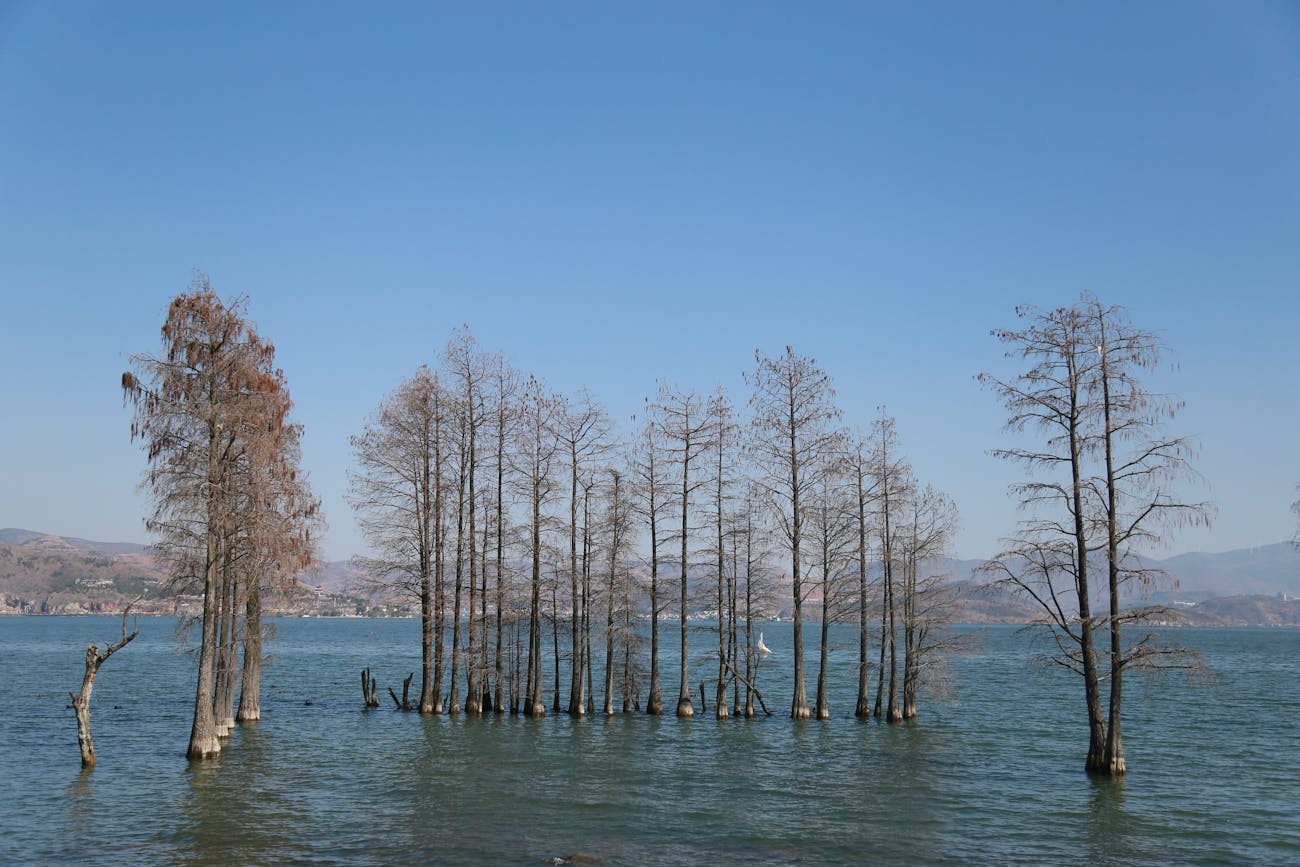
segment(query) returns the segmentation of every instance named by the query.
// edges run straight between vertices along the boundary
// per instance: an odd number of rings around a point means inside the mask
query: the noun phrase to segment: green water
[[[1190,689],[1178,682],[1132,683],[1125,728],[1130,774],[1124,781],[1091,781],[1081,770],[1086,737],[1079,686],[1069,677],[1029,665],[1031,651],[1011,628],[982,630],[975,651],[953,662],[951,699],[925,705],[916,724],[892,726],[852,719],[856,645],[847,629],[834,655],[833,721],[795,723],[786,718],[790,630],[779,624],[764,626],[772,656],[760,684],[777,716],[752,721],[665,717],[427,718],[392,711],[385,690],[418,666],[417,622],[282,620],[265,681],[263,722],[233,733],[219,761],[193,766],[184,760],[193,692],[193,657],[178,651],[171,620],[140,619],[141,637],[104,665],[93,698],[98,768],[81,772],[67,691],[78,687],[85,645],[118,637],[115,618],[0,618],[0,863],[537,863],[581,852],[609,864],[756,863],[1300,863],[1300,631],[1183,630],[1176,637],[1204,651],[1219,676],[1214,684]],[[359,670],[374,669],[386,707],[365,713],[360,707]],[[676,660],[665,660],[665,685],[677,683]],[[691,680],[703,680],[711,670],[702,659]]]

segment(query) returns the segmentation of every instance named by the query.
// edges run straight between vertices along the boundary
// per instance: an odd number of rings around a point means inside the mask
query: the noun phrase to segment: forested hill
[[[176,606],[161,596],[166,577],[143,544],[101,542],[11,528],[0,530],[0,612],[38,611],[55,612],[116,611],[127,601],[143,594],[140,610],[171,614]],[[1300,554],[1290,542],[1214,554],[1200,553],[1184,554],[1148,564],[1163,569],[1171,579],[1153,595],[1156,600],[1171,606],[1175,622],[1205,625],[1300,625]],[[977,591],[981,561],[949,559],[936,566],[963,589],[955,620],[974,623],[1023,622],[1036,615],[1026,600]],[[300,576],[300,599],[286,604],[286,610],[353,612],[342,597],[358,593],[359,572],[347,561],[336,561]]]

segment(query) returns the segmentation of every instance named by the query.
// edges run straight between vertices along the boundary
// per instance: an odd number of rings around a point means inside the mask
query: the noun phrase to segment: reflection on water
[[[410,621],[285,621],[277,664],[267,672],[263,722],[236,730],[217,761],[190,765],[183,757],[193,683],[192,658],[174,653],[169,622],[141,620],[142,635],[96,688],[97,769],[80,772],[74,727],[62,703],[35,694],[78,678],[88,620],[12,618],[0,622],[0,702],[14,712],[0,719],[1,862],[259,863],[304,860],[323,863],[452,862],[530,863],[580,852],[613,863],[922,861],[927,863],[1243,861],[1300,861],[1300,833],[1294,822],[1300,758],[1277,744],[1296,737],[1298,636],[1279,632],[1194,632],[1234,692],[1255,697],[1262,726],[1243,726],[1231,711],[1173,685],[1155,687],[1150,701],[1132,695],[1126,736],[1131,777],[1120,781],[1090,779],[1081,771],[1087,732],[1075,683],[1026,666],[1026,651],[1009,630],[992,630],[978,650],[953,664],[953,703],[922,706],[921,720],[894,726],[852,719],[857,649],[850,643],[833,655],[836,718],[829,723],[771,718],[716,720],[617,714],[610,718],[428,717],[389,710],[362,712],[356,672],[369,664],[382,681],[398,682],[418,659],[418,625]],[[784,705],[790,673],[768,660],[762,684],[772,706]],[[767,625],[764,640],[788,660],[789,627]]]

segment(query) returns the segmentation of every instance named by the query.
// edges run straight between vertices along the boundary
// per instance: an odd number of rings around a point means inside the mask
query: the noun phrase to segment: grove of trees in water
[[[857,716],[911,719],[928,669],[947,639],[942,627],[951,590],[925,569],[944,551],[957,526],[951,499],[919,483],[901,456],[893,421],[882,409],[867,433],[846,428],[827,374],[791,348],[774,357],[757,354],[744,410],[726,393],[661,384],[625,437],[591,393],[557,394],[460,331],[454,334],[432,367],[421,367],[385,397],[352,443],[355,460],[349,495],[371,553],[357,559],[376,591],[417,599],[422,616],[419,700],[393,699],[424,713],[567,713],[664,712],[661,642],[677,632],[675,715],[747,716],[767,708],[758,683],[758,625],[778,609],[788,610],[793,626],[791,717],[830,719],[827,677],[830,623],[847,619],[859,625]],[[820,623],[815,700],[809,703],[803,647],[808,605]],[[707,653],[692,655],[691,643],[707,633]],[[869,677],[872,648],[879,650],[875,683]]]
[[[954,641],[947,627],[956,588],[938,569],[957,529],[957,508],[946,494],[916,479],[889,414],[881,407],[864,429],[844,417],[827,371],[790,347],[772,356],[756,351],[743,397],[662,382],[623,431],[589,391],[558,394],[461,329],[435,358],[385,396],[351,442],[355,462],[348,495],[369,551],[356,559],[374,591],[419,602],[421,667],[417,701],[390,690],[397,707],[430,714],[549,713],[664,713],[663,680],[677,675],[676,716],[771,714],[761,690],[762,624],[779,610],[792,621],[790,717],[829,720],[829,625],[856,625],[856,716],[896,723],[915,717],[920,694],[937,680]],[[1161,432],[1177,404],[1144,388],[1138,376],[1158,363],[1158,342],[1130,324],[1124,311],[1085,296],[1073,306],[1048,311],[1022,309],[1023,330],[994,332],[1027,367],[1016,379],[980,376],[1005,405],[1018,444],[996,454],[1026,464],[1030,476],[1017,489],[1028,515],[1007,551],[986,567],[994,578],[1040,603],[1061,664],[1082,675],[1090,734],[1087,770],[1112,775],[1125,773],[1120,727],[1123,673],[1133,667],[1194,665],[1189,654],[1164,648],[1128,628],[1152,617],[1153,608],[1120,607],[1123,586],[1153,580],[1130,553],[1174,522],[1204,519],[1206,507],[1173,499],[1167,485],[1188,472],[1189,443]],[[154,509],[147,523],[178,588],[203,592],[203,615],[190,758],[214,757],[236,721],[257,720],[262,631],[260,599],[313,563],[320,507],[298,465],[301,428],[289,420],[291,401],[271,346],[248,320],[245,301],[222,302],[202,278],[170,304],[160,355],[136,355],[122,385],[135,413],[131,433],[145,444]],[[804,627],[818,623],[815,693],[809,705]],[[676,639],[675,672],[661,665],[663,642]],[[366,706],[378,704],[368,670],[362,674]]]

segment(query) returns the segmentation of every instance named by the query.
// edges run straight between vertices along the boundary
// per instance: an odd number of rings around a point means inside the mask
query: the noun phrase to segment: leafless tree
[[[499,354],[492,359],[490,370],[491,416],[493,420],[494,447],[493,460],[495,471],[495,496],[493,501],[495,508],[495,586],[496,594],[495,617],[495,650],[493,660],[494,708],[499,713],[504,711],[503,674],[503,612],[506,602],[506,586],[509,582],[506,572],[505,543],[507,532],[506,486],[507,448],[512,439],[519,417],[518,397],[519,389],[519,375],[506,362],[503,356]]]
[[[354,560],[370,577],[373,586],[417,597],[420,603],[422,674],[419,710],[423,715],[441,711],[441,679],[444,638],[442,617],[435,618],[435,602],[441,603],[443,557],[443,481],[448,456],[446,439],[448,399],[436,373],[422,366],[381,403],[362,433],[351,440],[358,471],[350,473],[349,500],[358,517],[358,524],[373,553]]]
[[[902,574],[902,611],[904,646],[903,719],[914,719],[917,714],[917,696],[927,672],[941,665],[943,654],[955,648],[946,630],[954,601],[952,589],[943,576],[932,569],[934,565],[947,550],[958,528],[957,508],[948,496],[930,486],[911,488],[901,511],[902,520],[898,535],[898,551]]]
[[[607,715],[614,714],[615,654],[621,642],[625,646],[631,639],[627,629],[631,597],[630,589],[631,573],[628,562],[632,531],[632,498],[624,472],[617,468],[609,468],[605,490],[601,521],[607,557],[605,593],[606,622],[605,627],[606,648],[604,674],[604,699],[603,712]],[[628,703],[630,666],[625,662],[621,688],[625,708]]]
[[[114,654],[137,637],[138,631],[127,632],[127,620],[131,606],[129,603],[123,613],[121,637],[119,641],[109,644],[102,653],[95,644],[88,645],[85,657],[85,667],[82,684],[78,693],[69,693],[72,707],[77,723],[77,732],[82,768],[91,768],[95,766],[96,760],[90,723],[91,712],[90,705],[93,689],[99,668]]]
[[[1086,767],[1089,773],[1116,776],[1126,772],[1120,728],[1123,674],[1127,668],[1196,668],[1200,661],[1184,649],[1159,647],[1150,634],[1126,647],[1122,634],[1124,626],[1150,619],[1154,609],[1144,606],[1123,610],[1120,602],[1124,584],[1149,585],[1155,576],[1134,557],[1140,547],[1160,541],[1163,531],[1180,523],[1208,520],[1207,504],[1184,502],[1172,494],[1172,484],[1190,474],[1190,442],[1163,434],[1163,423],[1177,413],[1179,403],[1145,389],[1139,377],[1159,364],[1161,346],[1153,335],[1133,327],[1122,308],[1106,307],[1087,294],[1075,305],[1048,311],[1021,307],[1017,313],[1029,323],[1024,329],[993,332],[1009,347],[1008,356],[1024,359],[1029,368],[1010,382],[982,373],[981,380],[994,389],[1009,411],[1008,428],[1012,433],[1039,432],[1045,436],[1043,444],[1001,449],[994,454],[1025,464],[1032,477],[1015,488],[1029,516],[1007,550],[989,566],[996,579],[1023,592],[1039,604],[1058,651],[1054,661],[1083,676],[1090,736]],[[1108,602],[1106,616],[1093,614],[1093,595],[1101,588]],[[1110,641],[1106,666],[1097,645],[1096,632],[1104,629]],[[1098,589],[1091,580],[1094,564],[1104,568],[1108,580]],[[1110,707],[1103,713],[1100,682],[1110,679]]]
[[[660,558],[661,527],[667,500],[670,496],[665,470],[667,460],[659,408],[647,399],[646,415],[629,462],[630,470],[636,480],[635,489],[638,495],[639,509],[646,522],[648,533],[649,562],[650,642],[650,665],[646,712],[651,715],[662,715],[662,706],[659,670],[659,619],[669,601],[661,595]]]
[[[696,491],[707,484],[707,478],[699,461],[709,448],[712,427],[704,401],[697,393],[663,385],[659,391],[658,416],[662,421],[665,446],[671,468],[680,480],[676,504],[680,525],[678,536],[680,550],[679,595],[681,677],[676,713],[678,717],[690,717],[694,715],[689,678],[688,630],[689,626],[689,575],[691,518],[693,514],[692,499]]]
[[[911,468],[900,454],[895,421],[882,406],[872,428],[872,487],[876,493],[876,514],[874,520],[880,539],[881,571],[881,630],[877,687],[872,713],[878,719],[882,714],[882,701],[886,681],[888,686],[888,701],[883,711],[888,723],[899,723],[903,717],[899,699],[897,636],[898,609],[896,592],[898,559],[895,547],[899,529],[898,515],[914,483]]]
[[[516,443],[512,456],[516,466],[517,481],[525,497],[528,511],[528,539],[527,548],[530,560],[530,589],[528,657],[524,703],[524,714],[534,717],[545,716],[546,710],[543,695],[542,646],[542,564],[545,555],[543,537],[547,506],[554,490],[554,474],[560,455],[560,445],[554,432],[558,419],[557,399],[547,392],[535,377],[530,377],[523,390],[519,421],[515,429]]]
[[[569,536],[570,622],[572,656],[570,692],[568,706],[569,715],[580,716],[586,712],[585,669],[591,663],[584,655],[585,642],[583,635],[583,601],[581,592],[582,574],[579,569],[579,527],[578,518],[580,506],[579,478],[589,474],[590,464],[608,450],[611,427],[608,415],[585,387],[571,400],[564,400],[557,417],[556,432],[568,465],[570,486]]]
[[[732,496],[732,489],[737,482],[740,430],[735,420],[735,410],[724,391],[720,387],[709,400],[706,409],[711,429],[708,434],[709,450],[711,506],[714,535],[713,546],[716,598],[718,650],[718,671],[715,701],[715,718],[724,719],[729,716],[726,689],[734,659],[730,651],[730,639],[734,632],[734,615],[729,617],[729,609],[734,608],[728,586],[726,524]]]
[[[809,575],[806,584],[809,591],[817,590],[821,599],[819,660],[814,717],[819,720],[829,720],[828,663],[830,625],[840,618],[843,605],[843,593],[848,566],[854,549],[854,521],[846,475],[841,472],[827,472],[822,474],[807,503],[810,550]],[[837,469],[844,470],[843,462],[837,462]]]
[[[757,472],[757,481],[765,491],[780,534],[790,554],[793,609],[793,689],[791,717],[805,720],[810,716],[805,685],[802,602],[805,589],[801,562],[806,500],[824,473],[829,472],[837,447],[835,428],[840,416],[829,377],[809,356],[798,355],[789,345],[783,354],[772,359],[756,351],[756,370],[746,378],[753,389],[750,404],[753,412],[750,450]]]
[[[1103,773],[1114,777],[1126,773],[1121,727],[1124,672],[1130,668],[1198,667],[1200,659],[1185,649],[1160,646],[1150,634],[1126,647],[1122,630],[1149,621],[1156,609],[1144,605],[1121,612],[1121,588],[1128,583],[1144,591],[1162,575],[1144,566],[1134,554],[1143,547],[1160,544],[1167,529],[1190,523],[1208,523],[1211,509],[1207,503],[1184,501],[1172,489],[1177,482],[1195,476],[1190,463],[1194,449],[1189,439],[1167,434],[1164,425],[1182,409],[1181,401],[1148,390],[1141,378],[1161,366],[1163,347],[1155,334],[1134,327],[1125,308],[1104,305],[1094,296],[1085,293],[1078,305],[1088,320],[1098,359],[1086,384],[1091,402],[1100,407],[1100,447],[1104,470],[1088,483],[1089,499],[1104,526],[1109,601],[1110,691]]]
[[[874,467],[871,441],[858,434],[847,444],[844,457],[844,470],[849,480],[853,526],[856,538],[855,562],[857,574],[858,653],[858,684],[855,717],[865,719],[872,715],[869,685],[869,596],[870,548],[868,541],[874,533],[875,502],[880,486]]]
[[[1088,516],[1085,512],[1086,472],[1091,407],[1087,400],[1086,383],[1099,360],[1086,316],[1078,308],[1041,309],[1021,306],[1016,314],[1028,324],[1020,330],[995,329],[993,335],[1009,347],[1006,356],[1022,359],[1028,367],[1015,378],[1005,381],[985,372],[979,380],[994,391],[1008,410],[1007,430],[1012,433],[1037,432],[1045,438],[1038,444],[994,450],[996,456],[1025,465],[1032,478],[1012,487],[1024,510],[1031,512],[1009,547],[989,564],[998,580],[1027,594],[1042,607],[1061,655],[1057,661],[1083,675],[1089,730],[1087,770],[1098,770],[1105,766],[1106,722],[1102,709],[1089,568],[1091,547]]]

